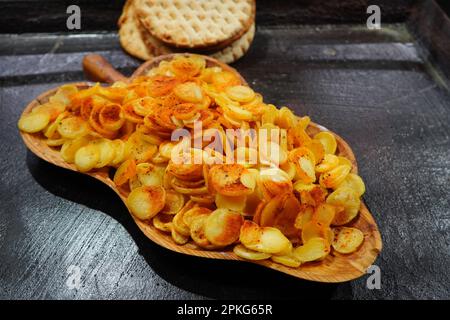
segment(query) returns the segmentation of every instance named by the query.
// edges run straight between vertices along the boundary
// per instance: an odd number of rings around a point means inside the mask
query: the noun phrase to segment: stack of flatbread
[[[159,55],[177,52],[195,52],[209,55],[225,63],[231,63],[242,57],[248,50],[253,40],[255,32],[255,0],[127,0],[118,23],[120,41],[123,48],[130,54],[141,59],[146,60]]]

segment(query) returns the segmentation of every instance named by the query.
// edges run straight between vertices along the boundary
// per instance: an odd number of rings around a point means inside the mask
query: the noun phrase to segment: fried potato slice
[[[332,154],[325,154],[322,161],[315,167],[315,171],[319,173],[323,173],[331,170],[335,168],[339,165],[339,158],[336,156]]]
[[[78,149],[75,154],[74,162],[78,170],[84,172],[88,171],[94,168],[97,164],[100,158],[100,150],[97,144],[90,143]]]
[[[250,88],[246,86],[240,85],[236,86],[231,86],[226,88],[225,91],[226,95],[231,99],[237,102],[242,103],[246,103],[250,102],[254,99],[255,95],[255,92]]]
[[[129,138],[126,142],[126,153],[135,159],[137,163],[148,162],[151,160],[152,156],[156,153],[158,149],[156,145],[149,143],[143,139],[141,134],[135,131]]]
[[[165,206],[162,211],[162,213],[169,215],[174,215],[178,213],[183,207],[185,202],[184,196],[174,191],[170,190],[166,191],[166,202]]]
[[[174,242],[180,245],[182,245],[186,244],[189,240],[189,236],[186,236],[180,233],[175,229],[173,223],[171,226],[171,235]]]
[[[271,260],[277,263],[279,263],[286,266],[294,268],[298,268],[301,264],[301,262],[294,254],[291,254],[287,255],[273,255],[271,256]]]
[[[174,87],[173,92],[176,96],[184,101],[194,103],[199,103],[203,101],[204,97],[202,90],[202,89],[197,83],[193,82],[186,82],[177,85]]]
[[[219,193],[218,192],[215,196],[215,203],[217,207],[217,208],[221,208],[228,209],[234,211],[242,212],[246,206],[247,199],[247,195],[233,197],[227,196],[225,196]]]
[[[325,202],[334,206],[335,206],[336,210],[335,216],[333,220],[332,225],[338,226],[343,225],[349,222],[354,219],[357,215],[359,211],[360,207],[360,199],[357,194],[355,190],[351,189],[348,187],[343,186],[343,187],[338,188],[328,196]]]
[[[263,193],[266,193],[265,197],[270,198],[276,195],[286,193],[292,193],[293,187],[292,183],[287,174],[282,170],[278,168],[262,168],[260,171],[260,182],[263,188],[262,189]]]
[[[58,133],[63,137],[69,139],[75,139],[75,138],[87,135],[89,132],[89,128],[88,124],[85,120],[80,117],[67,117],[60,121],[57,128]]]
[[[115,131],[119,130],[125,122],[120,105],[116,104],[109,104],[101,108],[99,112],[99,121],[103,128],[107,129],[105,130]]]
[[[337,144],[335,136],[331,133],[327,131],[323,131],[318,133],[312,138],[321,142],[323,146],[326,154],[335,154],[337,148]]]
[[[65,140],[60,150],[60,153],[64,161],[68,163],[73,163],[75,160],[75,155],[78,150],[79,149],[84,146],[85,146],[90,142],[90,138],[86,136],[85,136],[70,140]]]
[[[214,189],[219,193],[226,196],[236,196],[247,195],[253,192],[253,190],[244,185],[241,181],[241,176],[249,171],[244,166],[237,164],[224,164],[222,165],[213,165],[209,172],[210,181]]]
[[[267,253],[258,252],[247,248],[243,245],[242,244],[238,244],[233,248],[233,252],[238,256],[245,259],[250,260],[254,260],[256,261],[270,259],[271,255]]]
[[[314,211],[313,207],[309,205],[302,204],[300,210],[297,215],[294,225],[296,228],[302,230],[306,224],[307,223],[312,219]]]
[[[147,220],[153,218],[157,214],[164,208],[165,204],[165,191],[163,187],[159,186],[143,186],[132,190],[127,199],[126,203],[132,214],[141,220]]]
[[[304,183],[311,183],[316,180],[315,169],[315,157],[311,150],[305,147],[301,147],[290,151],[289,156],[289,160],[295,163],[298,180],[300,180]]]
[[[149,186],[158,186],[156,185],[162,186],[163,184],[164,167],[159,167],[149,163],[140,163],[136,165],[137,174],[138,178],[142,185]]]
[[[359,229],[348,227],[339,227],[333,229],[334,235],[334,239],[332,242],[332,246],[334,250],[340,253],[345,254],[349,254],[354,252],[360,247],[364,240],[364,235]]]
[[[114,139],[116,140],[111,141],[111,143],[115,150],[115,156],[113,160],[111,161],[111,165],[114,166],[118,165],[119,163],[123,162],[127,155],[126,154],[126,146],[124,141],[119,139]]]
[[[173,226],[176,231],[181,234],[185,236],[189,236],[190,235],[190,231],[189,226],[184,223],[184,221],[183,217],[185,213],[185,211],[181,210],[181,211],[177,213],[174,217],[173,222]]]
[[[193,219],[193,220],[190,225],[190,235],[193,240],[194,240],[195,244],[202,248],[210,250],[216,249],[220,247],[211,243],[206,237],[205,230],[206,222],[208,218],[208,215],[201,215]]]
[[[338,156],[339,164],[340,165],[347,165],[351,167],[353,166],[352,162],[347,158],[343,156]]]
[[[329,254],[330,250],[329,246],[326,239],[321,238],[312,238],[303,245],[294,249],[293,254],[296,258],[302,262],[307,262],[321,260],[325,258]]]
[[[322,223],[318,221],[313,219],[308,222],[306,222],[303,226],[301,234],[302,241],[305,245],[310,239],[315,238],[320,238],[324,239],[329,240],[329,230],[330,230],[329,226],[325,225]]]
[[[184,223],[189,227],[190,227],[191,223],[197,218],[201,216],[208,216],[210,215],[212,211],[210,209],[203,207],[198,206],[194,206],[194,207],[188,210],[184,213],[182,218]]]
[[[136,175],[137,171],[136,167],[136,163],[134,159],[128,159],[121,164],[116,171],[113,179],[114,183],[118,186],[120,186],[124,184],[130,179]]]
[[[207,217],[205,224],[205,235],[208,240],[213,244],[219,246],[226,246],[236,242],[239,238],[241,225],[243,224],[244,220],[240,213],[231,211],[227,209],[222,208],[214,211]]]
[[[18,125],[19,129],[25,132],[30,133],[35,133],[40,131],[46,128],[50,121],[50,116],[48,113],[34,112],[36,113],[32,113],[21,116],[19,120]]]
[[[246,220],[243,224],[241,228],[239,240],[243,245],[252,250],[260,252],[273,254],[281,252],[285,250],[289,247],[290,241],[285,237],[281,231],[275,228],[271,227],[259,227],[256,223]]]
[[[99,159],[95,167],[100,168],[104,167],[108,165],[114,160],[116,153],[114,145],[113,145],[111,140],[105,139],[101,139],[94,142],[99,145],[98,146],[99,150]]]
[[[344,180],[339,184],[337,188],[344,187],[348,187],[356,192],[356,193],[360,198],[365,192],[365,185],[363,181],[360,176],[357,175],[352,173],[349,173]]]
[[[172,232],[172,227],[173,229],[172,222],[173,217],[174,216],[165,214],[159,213],[152,219],[153,226],[157,229],[163,232],[170,233]]]
[[[338,166],[331,170],[323,173],[320,176],[319,181],[320,185],[324,187],[325,188],[331,188],[336,189],[345,179],[350,172],[351,171],[351,167],[347,165],[338,165]]]

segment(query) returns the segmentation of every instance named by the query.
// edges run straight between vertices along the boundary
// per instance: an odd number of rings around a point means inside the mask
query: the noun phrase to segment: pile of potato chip
[[[135,217],[172,236],[175,243],[182,245],[192,240],[199,248],[213,250],[233,247],[234,253],[240,257],[251,260],[271,259],[275,262],[291,267],[297,267],[306,262],[323,260],[333,251],[343,255],[355,252],[362,244],[364,236],[360,230],[346,226],[358,215],[361,197],[366,190],[362,179],[351,171],[352,165],[349,159],[336,155],[337,147],[335,136],[329,132],[321,132],[311,137],[306,130],[310,122],[309,117],[297,117],[286,107],[278,108],[263,101],[263,97],[242,83],[237,74],[217,67],[207,67],[204,59],[198,55],[179,56],[170,61],[164,61],[145,76],[133,80],[128,83],[116,82],[111,87],[93,86],[82,90],[72,85],[63,86],[46,102],[21,117],[18,124],[21,131],[42,135],[49,147],[60,148],[61,157],[68,163],[73,163],[82,173],[107,167],[114,170],[114,183],[127,198],[127,206]],[[253,147],[248,143],[232,150],[232,154],[240,153],[245,156],[231,163],[226,162],[230,155],[209,149],[203,141],[194,146],[179,148],[184,141],[171,141],[173,130],[184,129],[193,134],[192,140],[203,138],[193,129],[199,122],[202,126],[201,136],[215,131],[215,139],[224,144],[235,141],[227,135],[226,129],[264,129],[270,133],[268,143],[278,151],[262,156],[261,146]],[[201,157],[201,163],[175,161],[174,155],[183,158]],[[251,155],[257,156],[257,163],[248,161]],[[274,131],[279,139],[272,139]]]

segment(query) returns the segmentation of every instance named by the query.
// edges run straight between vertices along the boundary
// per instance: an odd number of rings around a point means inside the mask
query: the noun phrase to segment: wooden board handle
[[[127,81],[126,77],[115,69],[105,58],[100,55],[96,54],[87,54],[83,59],[83,69],[87,78],[92,81],[101,82],[112,83],[116,81]]]

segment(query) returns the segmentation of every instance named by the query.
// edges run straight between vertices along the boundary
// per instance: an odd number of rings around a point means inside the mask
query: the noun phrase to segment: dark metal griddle
[[[395,5],[390,1],[382,1],[382,30],[368,30],[365,25],[367,1],[342,1],[339,6],[323,1],[259,1],[256,38],[248,54],[234,65],[258,92],[278,106],[287,105],[343,136],[353,146],[367,189],[364,199],[378,222],[385,247],[375,264],[381,268],[381,290],[368,290],[365,277],[349,283],[330,285],[303,281],[250,264],[209,260],[179,255],[157,246],[142,235],[117,196],[105,186],[92,179],[47,164],[26,150],[19,136],[16,123],[23,108],[39,93],[66,82],[83,80],[81,59],[88,51],[103,54],[116,67],[128,74],[141,63],[122,52],[114,28],[122,2],[113,4],[94,22],[95,12],[101,12],[104,2],[79,1],[88,19],[82,33],[62,33],[65,13],[62,3],[40,8],[36,1],[0,1],[4,18],[0,36],[0,126],[1,130],[0,159],[0,299],[7,299],[113,299],[252,298],[413,299],[422,298],[441,299],[450,297],[450,103],[449,84],[450,20],[434,1],[399,1]],[[69,265],[79,266],[82,273],[82,287],[71,291],[66,285]],[[28,22],[20,25],[19,16]]]

